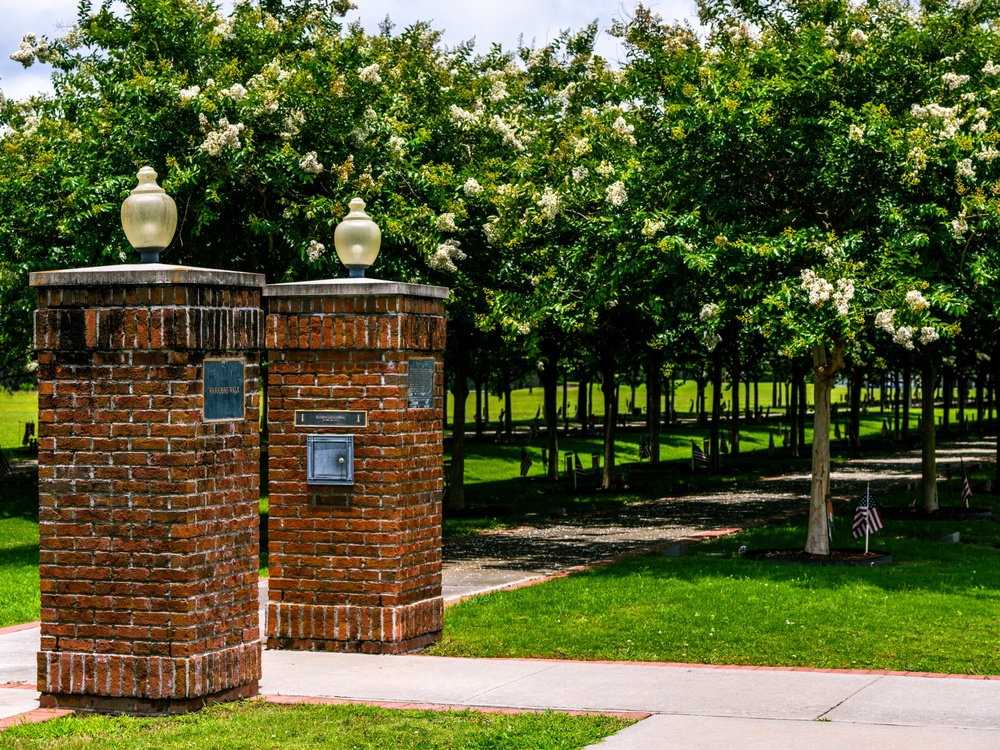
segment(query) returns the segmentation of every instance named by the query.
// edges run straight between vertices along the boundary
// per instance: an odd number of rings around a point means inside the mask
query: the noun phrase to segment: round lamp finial
[[[344,219],[336,228],[334,234],[334,242],[338,256],[343,264],[348,268],[350,277],[355,278],[364,277],[365,269],[373,264],[379,252],[381,240],[381,232],[379,227],[365,212],[365,202],[356,196],[349,203],[350,211]]]
[[[177,211],[175,202],[156,182],[157,174],[150,166],[143,166],[137,174],[138,183],[123,203],[121,209],[121,221],[123,229],[129,242],[140,254],[140,263],[159,263],[159,255],[170,243],[173,238],[177,222]]]

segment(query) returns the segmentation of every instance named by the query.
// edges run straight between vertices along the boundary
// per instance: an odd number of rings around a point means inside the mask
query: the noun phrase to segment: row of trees
[[[21,367],[29,360],[32,296],[25,283],[30,270],[120,262],[129,256],[115,216],[140,164],[153,164],[178,204],[182,222],[168,261],[256,270],[279,282],[339,274],[330,240],[351,196],[361,195],[384,231],[378,276],[451,286],[447,363],[456,398],[452,502],[463,503],[464,403],[470,377],[505,389],[524,372],[537,370],[544,386],[550,476],[557,475],[557,392],[561,372],[604,388],[605,486],[614,482],[615,385],[622,373],[644,371],[656,396],[664,375],[681,366],[704,372],[715,384],[711,450],[718,452],[720,387],[723,377],[748,378],[767,370],[814,387],[815,429],[808,551],[827,554],[825,497],[829,490],[830,388],[842,376],[859,386],[865,374],[891,366],[918,372],[929,387],[944,374],[993,361],[998,341],[998,242],[1000,62],[997,6],[977,0],[853,4],[844,0],[701,0],[698,11],[706,33],[663,20],[642,6],[610,32],[621,38],[628,60],[618,69],[592,53],[597,25],[564,34],[547,46],[474,55],[470,44],[447,49],[425,23],[397,32],[387,20],[376,36],[341,24],[347,0],[264,0],[239,3],[228,17],[205,0],[82,0],[77,26],[59,40],[26,36],[14,59],[52,64],[54,96],[0,102],[0,366]],[[937,508],[933,399],[923,399],[924,507]],[[655,459],[661,419],[649,419]]]

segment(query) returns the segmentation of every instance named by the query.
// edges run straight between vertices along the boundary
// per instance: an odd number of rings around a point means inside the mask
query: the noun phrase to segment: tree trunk
[[[697,386],[696,397],[697,423],[699,427],[704,427],[706,422],[705,404],[706,398],[705,392],[706,388],[706,380],[704,374],[700,373],[696,381],[696,388]]]
[[[558,425],[557,408],[558,384],[558,352],[551,348],[543,361],[542,381],[543,389],[543,409],[547,435],[548,461],[548,478],[556,482],[559,477]]]
[[[665,423],[668,425],[673,424],[676,418],[676,385],[672,371],[667,377],[667,387],[668,391],[667,395],[665,413]]]
[[[798,389],[796,385],[797,381],[797,367],[793,362],[792,369],[792,385],[789,396],[786,400],[787,405],[787,413],[789,425],[789,447],[791,456],[798,457],[799,453],[798,437],[799,433],[797,424],[799,412],[798,407]]]
[[[904,447],[909,447],[910,441],[910,411],[912,395],[911,388],[911,384],[912,376],[910,364],[908,363],[904,366],[903,375],[903,403],[902,407],[903,411],[902,422],[902,440]]]
[[[829,356],[825,346],[815,345],[813,351],[814,373],[814,427],[812,447],[812,472],[808,530],[806,552],[819,555],[830,555],[827,504],[827,498],[830,488],[830,396],[837,374],[843,365],[844,342],[836,341]]]
[[[465,437],[466,404],[469,393],[468,382],[468,363],[463,361],[455,362],[454,381],[452,392],[454,401],[451,464],[448,488],[448,498],[447,507],[451,510],[461,510],[465,508],[464,483]]]
[[[610,366],[602,367],[602,392],[604,396],[604,462],[602,478],[602,486],[606,491],[614,487],[615,477],[615,434],[618,409],[618,390],[615,383],[615,373]]]
[[[568,436],[569,430],[568,398],[568,374],[564,373],[563,377],[562,394],[562,408],[564,423],[564,435]]]
[[[893,374],[893,425],[892,438],[894,442],[901,431],[900,417],[901,415],[901,406],[900,402],[901,392],[898,375],[895,371]]]
[[[733,398],[732,399],[732,422],[730,446],[731,453],[735,456],[739,454],[740,405],[739,400],[740,396],[739,392],[740,388],[740,366],[738,354],[734,354],[732,365],[731,382]]]
[[[951,368],[947,368],[943,375],[943,403],[942,430],[946,435],[950,430],[950,413],[952,404],[954,385],[953,376]]]
[[[936,376],[934,364],[930,356],[925,356],[922,366],[922,387],[921,424],[922,447],[921,468],[922,480],[921,487],[922,507],[928,511],[935,511],[939,509],[937,486],[936,463],[936,443],[935,402],[934,395]]]
[[[512,389],[508,380],[504,388],[504,431],[509,441],[512,437],[513,433],[512,410]]]
[[[799,434],[798,444],[803,452],[807,443],[806,438],[806,421],[808,410],[807,390],[806,381],[806,370],[802,367],[800,377],[798,382],[799,392],[799,418],[798,422]]]
[[[849,439],[852,458],[860,456],[860,432],[861,402],[864,389],[864,370],[856,364],[851,377],[850,412]]]
[[[721,407],[722,377],[722,368],[721,357],[717,356],[713,358],[712,384],[713,388],[712,408],[710,428],[710,467],[714,470],[720,469],[720,445],[719,441],[720,433]]]
[[[658,464],[660,460],[660,448],[661,418],[660,414],[661,402],[662,375],[658,366],[654,365],[648,368],[647,375],[648,413],[647,417],[650,454],[650,464]]]
[[[476,408],[475,411],[475,430],[477,439],[482,439],[484,430],[482,406],[482,387],[479,381],[475,381]]]
[[[589,409],[588,398],[588,383],[581,377],[578,387],[578,419],[580,423],[582,435],[586,436],[588,433]]]
[[[984,379],[985,370],[981,362],[977,367],[975,382],[976,386],[975,400],[976,418],[976,422],[977,430],[981,431],[983,427],[984,414],[985,410],[985,377]]]

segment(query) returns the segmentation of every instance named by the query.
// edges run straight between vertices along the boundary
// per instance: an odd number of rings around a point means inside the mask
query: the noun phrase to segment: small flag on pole
[[[695,441],[692,441],[692,460],[704,463],[709,463],[709,458],[705,451],[701,448],[699,448]]]
[[[535,421],[539,420],[541,412],[541,407],[539,406],[536,410],[536,414],[534,418]]]
[[[767,453],[769,457],[773,457],[775,453],[776,449],[773,432],[769,432],[769,437]]]
[[[640,460],[647,459],[651,458],[651,452],[650,447],[646,439],[645,435],[641,436],[641,441],[639,449],[639,456]]]
[[[5,455],[0,450],[0,480],[13,473],[13,471]]]
[[[832,542],[834,534],[834,512],[832,500],[828,494],[827,499],[828,525],[828,536],[830,541]]]
[[[962,476],[962,496],[965,507],[969,508],[969,500],[973,495],[970,482],[964,466],[964,461],[960,457]]]
[[[840,426],[838,421],[834,423],[835,439],[841,439],[842,437]]]
[[[720,436],[720,451],[721,455],[728,455],[730,451],[729,452],[729,447],[725,438],[725,436]]]
[[[574,470],[577,477],[586,477],[587,475],[585,471],[582,463],[579,454],[574,454],[575,463]]]
[[[865,494],[856,510],[852,531],[852,538],[860,538],[863,534],[866,539],[866,553],[868,550],[868,535],[883,528],[883,521],[877,505],[872,496],[868,487]]]
[[[521,446],[520,467],[520,477],[526,477],[533,463],[533,462],[525,447]]]

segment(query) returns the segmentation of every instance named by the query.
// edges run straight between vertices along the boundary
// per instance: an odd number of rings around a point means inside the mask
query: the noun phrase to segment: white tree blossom
[[[895,309],[887,309],[881,311],[876,315],[875,322],[876,327],[890,334],[895,333],[894,317],[895,313]]]
[[[702,321],[708,321],[714,319],[717,315],[720,309],[718,304],[714,303],[706,303],[702,308],[699,315],[699,319]]]
[[[818,276],[812,269],[803,269],[801,272],[801,287],[809,293],[809,303],[815,306],[820,306],[828,300],[829,300],[834,291],[834,287],[830,282],[823,278]]]
[[[469,177],[463,186],[463,191],[465,195],[471,197],[480,195],[482,192],[482,187],[475,178]]]
[[[445,243],[438,245],[436,251],[430,257],[427,262],[429,267],[451,273],[457,272],[456,261],[462,261],[467,257],[465,253],[459,249],[460,242],[449,238]]]
[[[458,230],[458,228],[455,222],[455,213],[444,213],[437,217],[434,223],[435,230],[446,232],[454,232]]]
[[[324,245],[315,240],[311,240],[307,250],[307,257],[311,263],[316,263],[323,255],[326,249]]]
[[[930,308],[930,304],[920,291],[916,290],[911,290],[906,294],[905,301],[908,306],[915,312],[922,312]]]
[[[925,326],[920,329],[920,344],[925,345],[932,343],[940,338],[939,333],[932,327]]]
[[[211,156],[220,156],[224,149],[238,150],[243,147],[239,137],[245,127],[242,123],[230,124],[227,118],[222,118],[216,130],[208,133],[205,140],[199,147]]]
[[[607,187],[606,192],[606,201],[614,206],[619,207],[623,205],[627,200],[627,194],[623,181],[618,181]]]
[[[373,63],[373,64],[358,70],[358,74],[359,78],[362,82],[376,84],[380,83],[382,79],[379,73],[380,63]]]
[[[324,167],[317,159],[317,151],[311,151],[303,156],[299,163],[300,168],[304,171],[313,174],[317,174],[323,171]]]

